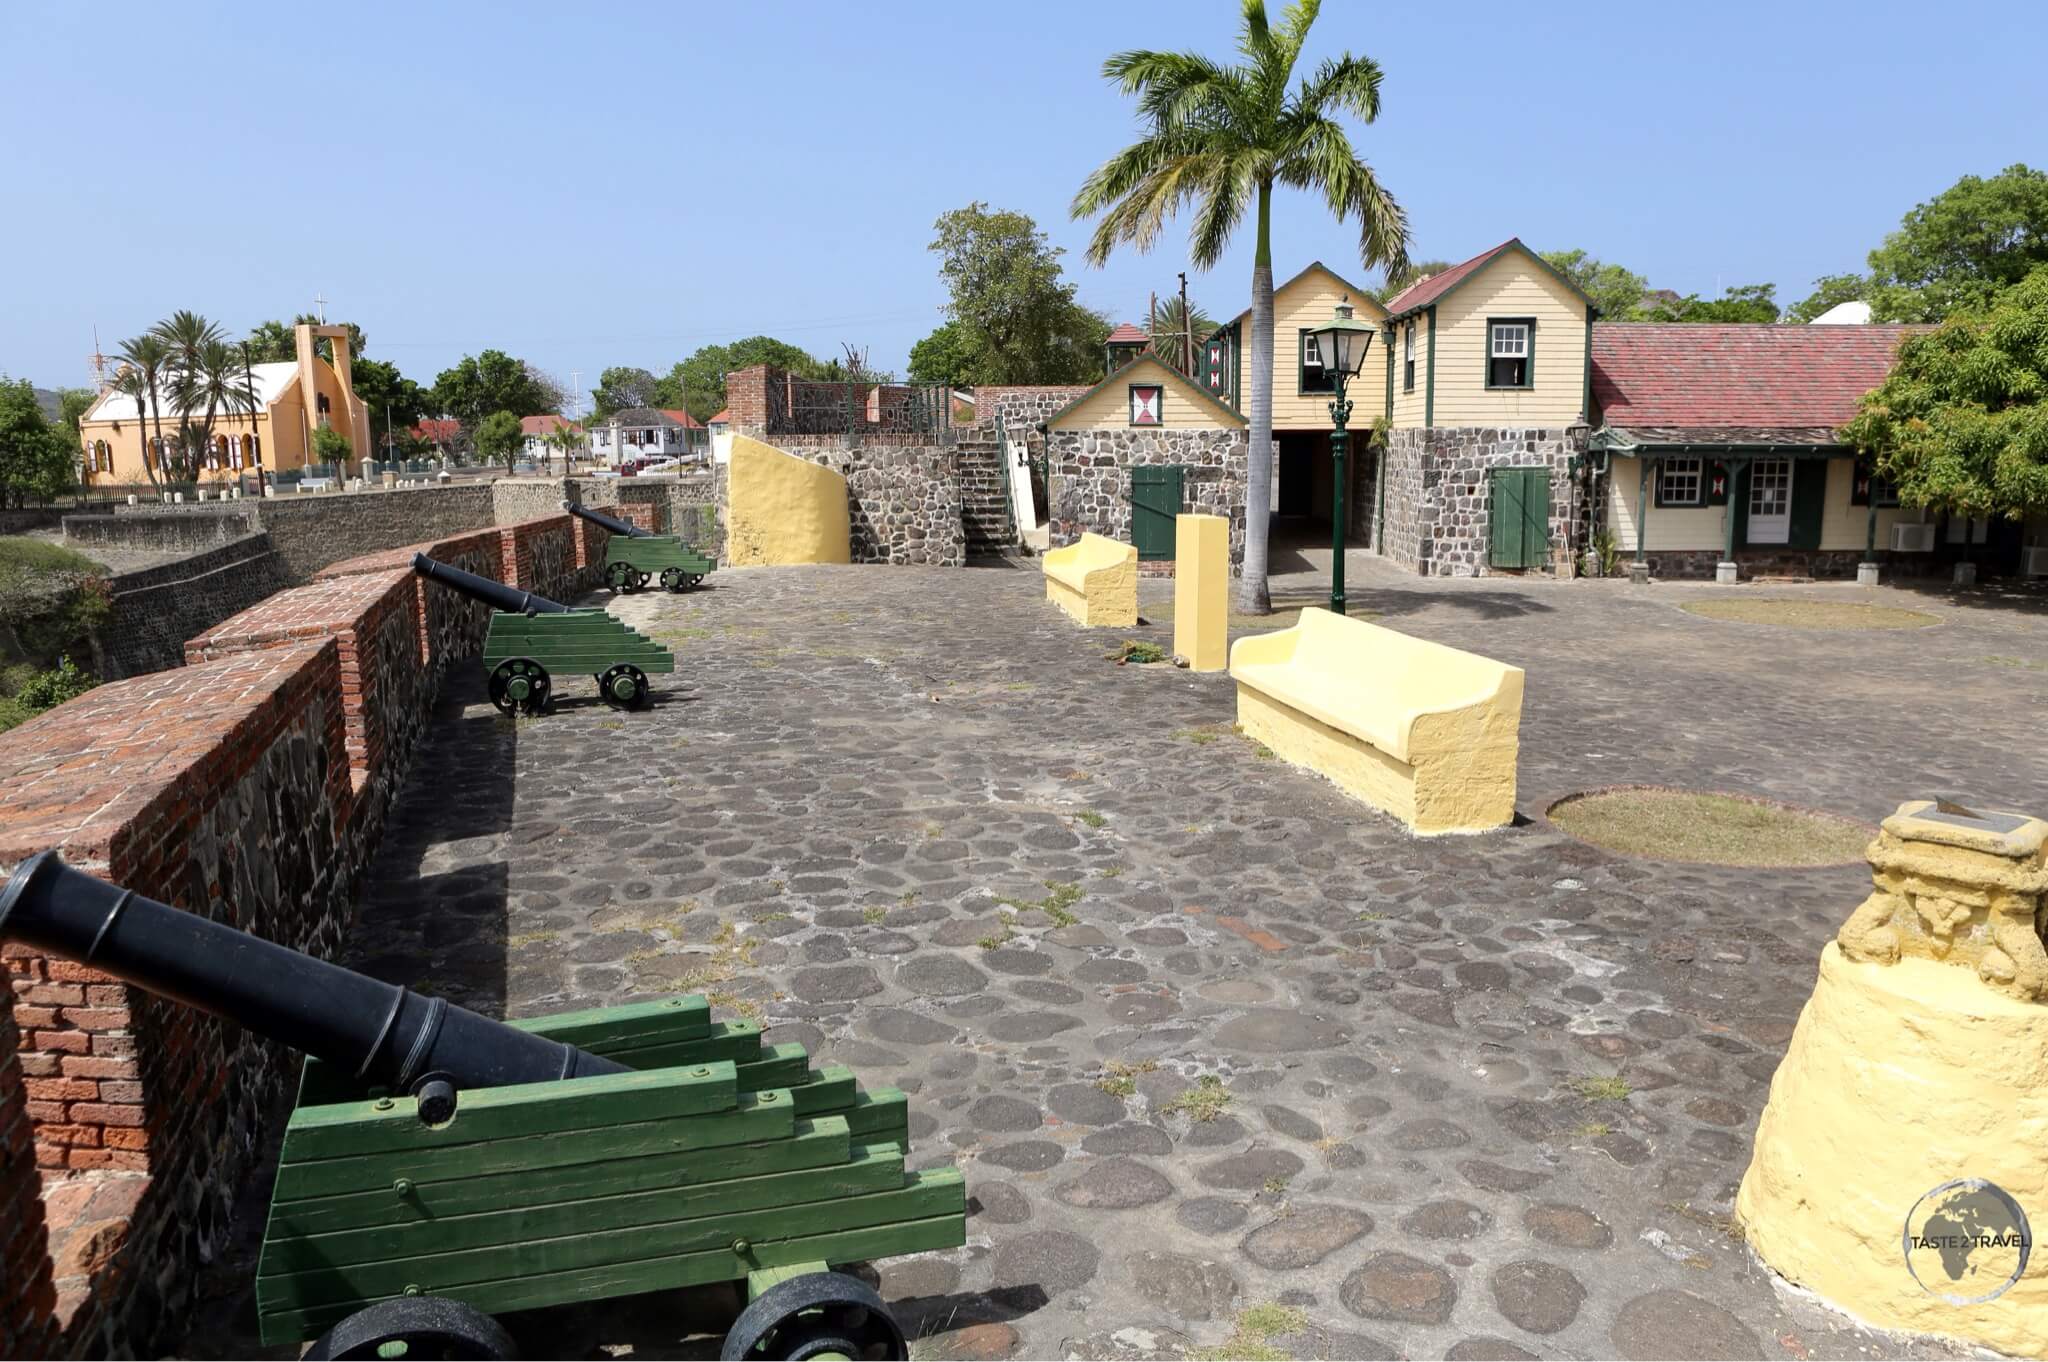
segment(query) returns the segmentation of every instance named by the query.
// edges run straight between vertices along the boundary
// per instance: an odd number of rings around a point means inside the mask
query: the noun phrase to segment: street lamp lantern
[[[1334,423],[1330,439],[1333,467],[1332,518],[1333,552],[1330,608],[1333,613],[1346,614],[1344,582],[1347,501],[1346,460],[1351,403],[1344,393],[1349,380],[1361,372],[1377,329],[1373,324],[1356,320],[1347,296],[1335,306],[1333,319],[1310,333],[1325,372],[1330,375],[1335,399],[1328,405]]]

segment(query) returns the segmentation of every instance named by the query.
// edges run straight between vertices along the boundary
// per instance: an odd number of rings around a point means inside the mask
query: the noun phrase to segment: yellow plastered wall
[[[1324,269],[1314,268],[1276,292],[1274,309],[1273,396],[1273,430],[1328,430],[1332,425],[1329,409],[1331,393],[1300,394],[1300,330],[1323,326],[1332,319],[1337,302],[1349,299],[1356,320],[1377,325],[1388,315],[1377,301],[1352,288]],[[1369,353],[1363,373],[1349,384],[1349,393],[1360,411],[1368,413],[1360,425],[1368,424],[1381,405],[1384,383],[1384,359],[1376,353]],[[1250,377],[1247,373],[1241,403],[1248,412]],[[1249,345],[1251,318],[1243,317],[1243,332]]]
[[[1657,507],[1654,475],[1644,499],[1648,525],[1647,551],[1725,549],[1727,507]],[[1851,504],[1854,474],[1853,458],[1829,459],[1819,549],[1830,551],[1862,550],[1867,543],[1869,507]],[[1631,553],[1635,548],[1642,460],[1616,456],[1607,492],[1608,521],[1620,549]],[[1892,524],[1917,522],[1921,513],[1905,508],[1879,508],[1877,514],[1877,548],[1887,549]]]
[[[1191,670],[1202,672],[1222,671],[1228,664],[1228,569],[1229,521],[1221,516],[1184,514],[1176,517],[1176,573],[1174,587],[1174,653],[1187,660]]]
[[[1156,360],[1144,358],[1110,379],[1103,388],[1064,412],[1051,425],[1055,429],[1131,428],[1129,387],[1134,384],[1160,384],[1163,389],[1160,427],[1179,429],[1219,429],[1239,427],[1242,423],[1214,404],[1192,394],[1181,377]]]
[[[1830,460],[1820,548],[1827,550],[1864,549],[1869,535],[1869,507],[1851,505],[1854,475],[1854,460],[1846,459]],[[1876,545],[1881,552],[1889,547],[1891,525],[1898,523],[1918,523],[1923,513],[1913,509],[1880,507],[1877,511]]]
[[[845,478],[838,473],[745,436],[733,436],[728,481],[727,538],[729,562],[735,566],[752,566],[850,562],[850,521]]]

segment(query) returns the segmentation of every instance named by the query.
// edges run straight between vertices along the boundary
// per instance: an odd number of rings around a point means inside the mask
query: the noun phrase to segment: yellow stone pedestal
[[[1229,522],[1224,516],[1183,514],[1176,517],[1176,562],[1173,653],[1187,660],[1190,671],[1209,672],[1224,670],[1228,662],[1228,578]]]
[[[2021,1355],[2048,1355],[2048,1246],[2036,1246],[2022,1270],[2013,1244],[1992,1244],[1950,1261],[1929,1241],[1936,1236],[1990,1233],[2012,1238],[2002,1204],[1982,1197],[1928,1225],[1944,1184],[1975,1178],[2000,1188],[2037,1232],[2048,1223],[2048,1009],[2025,984],[2041,951],[2035,924],[2043,889],[2040,822],[1974,814],[2006,825],[1994,836],[1929,818],[1936,805],[1903,807],[1871,849],[1876,891],[1822,953],[1819,975],[1773,1083],[1735,1209],[1750,1244],[1769,1267],[1863,1321],[1884,1328],[1947,1336]],[[2009,929],[2015,918],[2025,922],[2032,950]]]
[[[728,470],[727,497],[727,560],[732,567],[808,564],[845,564],[850,562],[850,516],[845,478],[833,470],[744,436],[734,436]]]

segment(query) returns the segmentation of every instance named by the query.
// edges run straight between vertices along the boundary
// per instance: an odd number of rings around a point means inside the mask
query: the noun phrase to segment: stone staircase
[[[1004,481],[1006,474],[1002,454],[993,435],[963,435],[955,446],[955,461],[962,502],[962,521],[967,558],[1015,557],[1020,551],[1009,517]]]

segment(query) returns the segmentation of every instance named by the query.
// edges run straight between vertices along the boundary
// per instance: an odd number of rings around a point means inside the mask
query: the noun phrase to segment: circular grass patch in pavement
[[[1764,596],[1728,599],[1702,599],[1683,603],[1680,608],[1698,616],[1724,621],[1830,631],[1875,631],[1925,628],[1942,622],[1936,615],[1903,608],[1793,596]]]
[[[1618,854],[1665,861],[1747,867],[1816,867],[1858,862],[1876,829],[1837,815],[1746,796],[1647,786],[1623,786],[1583,792],[1555,801],[1545,812],[1551,822],[1572,837]]]

